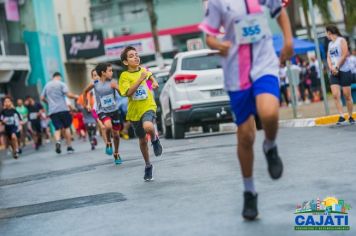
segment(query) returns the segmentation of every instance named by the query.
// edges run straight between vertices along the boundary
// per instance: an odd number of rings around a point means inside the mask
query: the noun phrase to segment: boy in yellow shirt
[[[129,122],[130,120],[134,130],[137,137],[138,135],[140,148],[142,154],[146,165],[145,170],[144,180],[149,181],[153,180],[152,172],[154,168],[150,162],[148,146],[148,141],[146,138],[146,134],[150,134],[152,145],[154,150],[155,156],[160,156],[162,153],[162,146],[155,131],[154,123],[156,118],[156,111],[157,107],[152,93],[147,85],[146,80],[151,80],[153,90],[159,87],[157,82],[152,75],[152,73],[143,68],[140,67],[140,58],[135,48],[133,47],[127,47],[121,54],[121,60],[128,69],[120,75],[119,84],[120,95],[129,97],[128,110],[126,118]]]

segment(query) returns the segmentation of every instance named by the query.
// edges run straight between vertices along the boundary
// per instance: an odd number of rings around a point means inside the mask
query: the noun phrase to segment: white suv
[[[209,132],[210,128],[214,131],[218,131],[220,123],[232,122],[232,117],[229,104],[229,98],[223,88],[223,71],[221,67],[221,59],[215,50],[204,49],[200,50],[180,53],[176,55],[171,68],[168,80],[161,92],[160,99],[162,114],[162,127],[166,138],[172,138],[179,139],[184,138],[185,132],[192,126],[202,126],[204,132]]]

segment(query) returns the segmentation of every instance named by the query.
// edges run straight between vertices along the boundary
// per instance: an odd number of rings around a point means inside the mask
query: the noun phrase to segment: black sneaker
[[[67,148],[67,153],[73,153],[74,151],[74,149],[70,146],[68,147]]]
[[[283,170],[283,164],[278,154],[277,146],[273,147],[275,148],[270,149],[267,153],[265,151],[266,160],[267,158],[268,167],[268,171],[272,179],[278,179],[281,177]]]
[[[19,151],[15,151],[13,154],[13,158],[16,159],[20,158],[19,157],[19,153],[20,155]]]
[[[355,119],[354,121],[353,117],[350,116],[349,119],[349,123],[351,124],[355,124]]]
[[[145,167],[145,171],[144,180],[147,181],[152,181],[153,179],[152,173],[153,171],[153,165],[148,166],[150,167]]]
[[[244,203],[242,215],[246,220],[254,220],[256,219],[258,215],[257,202],[257,194],[258,193],[254,194],[251,192],[244,192]]]
[[[55,150],[57,154],[60,154],[61,152],[61,143],[57,142],[55,146],[56,146],[56,149]]]
[[[17,152],[19,153],[17,154],[22,154],[22,149],[20,147]]]
[[[337,125],[339,125],[346,121],[344,117],[342,116],[340,116],[338,120]]]
[[[155,156],[158,157],[156,156],[161,156],[162,154],[163,149],[159,139],[158,138],[154,141],[152,141],[152,144]]]

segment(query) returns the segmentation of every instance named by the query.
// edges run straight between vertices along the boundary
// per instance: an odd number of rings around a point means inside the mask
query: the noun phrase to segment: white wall
[[[65,65],[65,78],[70,90],[74,92],[81,92],[85,83],[90,80],[90,72],[88,72],[89,68],[87,70],[85,65],[85,61],[81,62],[84,64],[76,64],[78,65],[72,64],[68,65],[66,57],[63,36],[63,34],[78,33],[92,31],[92,27],[90,19],[90,0],[54,0],[54,9],[56,16],[56,21],[59,34],[61,51],[61,55],[64,61]]]

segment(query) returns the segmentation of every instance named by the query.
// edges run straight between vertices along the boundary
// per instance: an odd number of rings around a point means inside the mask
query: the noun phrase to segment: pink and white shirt
[[[207,9],[204,20],[199,26],[201,30],[210,35],[217,36],[220,34],[220,28],[223,27],[225,31],[223,41],[230,41],[232,44],[228,56],[223,58],[223,65],[225,81],[225,89],[228,91],[238,91],[248,89],[254,81],[266,75],[272,75],[278,77],[279,65],[279,61],[273,46],[272,36],[269,30],[267,17],[263,14],[263,5],[268,8],[272,17],[276,17],[280,12],[282,8],[281,0],[209,0]]]

